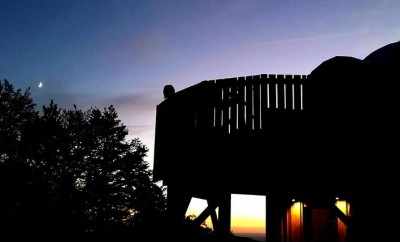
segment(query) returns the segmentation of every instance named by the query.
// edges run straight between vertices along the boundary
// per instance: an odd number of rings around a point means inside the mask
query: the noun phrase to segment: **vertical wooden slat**
[[[260,78],[261,97],[261,122],[260,126],[262,130],[263,129],[267,127],[267,121],[268,103],[268,87],[267,89],[268,76],[263,74]]]
[[[301,108],[303,111],[304,107],[304,94],[305,88],[304,90],[305,84],[307,81],[308,77],[307,75],[303,75],[302,77],[301,84],[301,89],[302,93],[300,94],[302,94],[301,103]]]
[[[197,110],[197,127],[201,130],[207,130],[214,126],[214,105],[215,101],[214,86],[214,81],[205,81],[201,83],[202,87],[199,91],[200,92],[196,93],[194,102]]]
[[[245,87],[244,89],[245,83],[245,78],[243,77],[239,77],[238,80],[237,84],[238,96],[238,127],[239,131],[244,129],[245,127],[245,114],[246,116],[244,109],[245,111],[245,91],[244,93]]]
[[[233,122],[234,111],[233,108],[235,100],[234,97],[234,91],[232,86],[234,85],[237,80],[237,78],[228,78],[230,79],[226,79],[220,80],[223,82],[224,88],[223,86],[224,94],[224,128],[225,132],[230,133],[231,133],[235,126]]]
[[[216,128],[219,129],[222,127],[222,88],[218,85],[217,84],[219,83],[216,83],[215,90],[216,99],[215,108],[215,120]]]
[[[260,128],[260,119],[261,115],[260,108],[260,76],[253,76],[253,110],[254,128],[255,130],[259,130]]]
[[[275,89],[276,91],[276,86],[277,80],[275,75],[269,75],[268,81],[269,80],[268,84],[269,94],[269,102],[270,106],[269,110],[271,111],[275,111],[277,110],[276,105],[276,94]]]
[[[246,97],[246,128],[249,130],[251,130],[253,126],[253,119],[252,115],[253,107],[253,94],[252,96],[253,91],[253,87],[251,82],[252,80],[252,76],[247,76],[246,79],[246,83],[245,87],[246,87],[245,93]]]
[[[216,126],[216,104],[218,101],[218,97],[217,88],[215,82],[215,80],[210,80],[209,83],[208,87],[209,93],[209,97],[205,97],[209,99],[208,105],[209,111],[210,116],[211,114],[211,119],[209,123],[209,128],[217,127]]]
[[[224,133],[228,133],[229,129],[229,88],[226,84],[225,80],[222,81],[224,81],[223,88],[223,118],[222,116],[223,122],[223,131]]]
[[[284,109],[285,96],[284,95],[284,88],[285,76],[283,75],[279,75],[277,76],[278,90],[277,88],[278,94],[277,92],[278,98],[278,109],[281,111],[285,110]]]
[[[286,97],[286,111],[291,111],[293,110],[292,103],[292,97],[293,97],[292,93],[292,89],[293,77],[291,76],[287,76],[286,80],[285,78]]]
[[[300,87],[301,83],[301,76],[299,75],[295,75],[294,78],[293,82],[294,84],[294,97],[295,111],[300,111],[301,99]]]
[[[238,118],[237,112],[238,110],[238,100],[239,102],[238,95],[238,91],[237,87],[238,87],[237,79],[233,79],[232,81],[231,90],[231,133],[236,133],[238,124],[237,120]]]

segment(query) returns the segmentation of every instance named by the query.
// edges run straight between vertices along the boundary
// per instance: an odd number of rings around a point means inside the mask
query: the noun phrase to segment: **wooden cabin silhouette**
[[[230,233],[230,197],[232,193],[265,195],[267,203],[266,230],[267,241],[354,241],[356,222],[361,220],[362,209],[361,200],[355,191],[363,178],[356,178],[366,166],[363,162],[366,151],[376,149],[374,139],[379,135],[373,120],[374,115],[386,115],[394,98],[379,81],[395,77],[395,71],[400,59],[400,41],[377,50],[363,60],[350,57],[335,57],[324,62],[309,75],[285,75],[265,74],[206,81],[177,92],[168,84],[164,89],[164,100],[157,107],[154,167],[154,179],[163,181],[168,187],[168,211],[171,224],[178,225],[184,221],[185,212],[192,197],[207,199],[208,207],[192,222],[199,225],[210,215],[217,234],[224,235]],[[214,211],[218,207],[218,214]]]

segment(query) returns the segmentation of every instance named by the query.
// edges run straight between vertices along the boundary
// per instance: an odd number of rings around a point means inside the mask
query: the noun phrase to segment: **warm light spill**
[[[291,215],[292,219],[296,220],[296,221],[300,220],[302,215],[303,203],[299,202],[294,203],[291,207]]]
[[[338,240],[339,242],[343,242],[346,241],[347,229],[347,227],[345,223],[338,218],[337,220],[338,232]],[[350,203],[349,203],[346,201],[342,200],[338,200],[335,205],[344,215],[348,216],[352,215],[350,213]]]
[[[347,201],[341,200],[335,202],[337,203],[335,204],[337,208],[341,211],[347,216],[351,215],[350,214],[350,205]]]
[[[294,242],[298,242],[302,241],[303,233],[303,203],[299,202],[294,202],[288,210],[287,213],[287,233],[289,241]]]
[[[239,235],[243,235],[257,239],[265,238],[266,224],[266,196],[244,195],[232,194],[231,203],[231,229],[233,233]]]

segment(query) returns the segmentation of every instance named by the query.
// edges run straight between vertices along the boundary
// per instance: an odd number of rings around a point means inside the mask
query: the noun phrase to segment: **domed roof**
[[[318,67],[313,70],[311,74],[312,76],[325,75],[328,73],[333,73],[337,74],[344,73],[348,72],[350,70],[354,70],[354,67],[361,64],[362,62],[361,60],[353,57],[343,56],[336,56],[321,63]]]
[[[389,44],[373,52],[364,59],[365,62],[373,64],[384,65],[394,66],[396,65],[400,66],[400,41],[390,44]]]

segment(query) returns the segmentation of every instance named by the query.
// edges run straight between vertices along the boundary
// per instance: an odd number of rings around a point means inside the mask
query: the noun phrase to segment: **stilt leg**
[[[284,202],[279,194],[280,193],[270,192],[267,198],[267,206],[266,210],[267,214],[266,220],[267,218],[267,241],[273,241],[275,242],[282,241],[282,230],[281,226],[284,213]]]
[[[169,222],[171,223],[170,226],[179,226],[183,224],[185,218],[185,214],[191,198],[188,194],[175,188],[174,186],[170,185],[168,187],[167,201],[168,215]]]
[[[224,236],[229,234],[230,232],[231,209],[231,195],[228,193],[224,194],[223,194],[219,200],[219,224],[217,233],[220,235]]]

